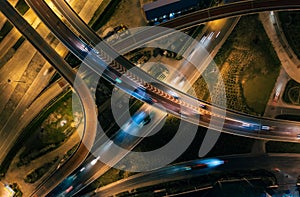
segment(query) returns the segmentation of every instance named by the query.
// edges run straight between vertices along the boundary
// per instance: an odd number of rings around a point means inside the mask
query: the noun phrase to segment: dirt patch
[[[111,27],[113,28],[122,24],[128,27],[129,28],[139,27],[147,25],[146,19],[145,19],[143,11],[141,7],[141,5],[140,1],[134,0],[122,0],[117,7],[114,13],[108,22],[99,29],[98,33],[103,37],[103,33],[106,29]]]

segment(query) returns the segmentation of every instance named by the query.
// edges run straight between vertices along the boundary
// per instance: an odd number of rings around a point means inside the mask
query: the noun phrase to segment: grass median
[[[263,115],[267,103],[279,73],[280,66],[280,62],[267,35],[266,34],[262,25],[258,18],[258,15],[243,16],[237,25],[222,47],[217,54],[214,60],[218,67],[219,67],[223,82],[224,81],[227,100],[227,108],[246,113],[256,115]],[[210,97],[207,96],[208,92],[205,88],[206,84],[202,77],[193,85],[197,95],[200,95],[200,99],[205,99],[209,101]],[[217,95],[220,91],[217,86],[215,89]]]

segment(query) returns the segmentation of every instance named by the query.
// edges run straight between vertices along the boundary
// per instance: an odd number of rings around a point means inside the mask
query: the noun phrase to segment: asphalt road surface
[[[81,101],[83,106],[85,122],[85,128],[84,132],[85,134],[77,150],[77,154],[81,157],[71,157],[60,169],[56,171],[44,182],[40,185],[34,193],[34,196],[43,196],[53,188],[66,176],[72,172],[75,168],[79,166],[89,153],[89,151],[93,144],[96,132],[96,126],[97,118],[94,107],[95,104],[89,90],[85,84],[81,81],[79,81],[79,85],[75,89],[80,96]],[[72,69],[46,42],[22,17],[6,0],[1,0],[1,11],[15,26],[41,53],[58,71],[68,82],[72,85],[75,79],[75,73]]]
[[[142,71],[138,73],[138,77],[127,73],[122,66],[131,63],[123,59],[117,59],[121,62],[114,61],[110,66],[114,67],[105,73],[107,74],[107,79],[126,92],[132,95],[132,88],[136,89],[141,86],[146,87],[148,96],[153,100],[145,99],[141,99],[149,104],[159,103],[165,107],[167,111],[181,118],[183,117],[188,121],[206,127],[213,116],[216,120],[210,125],[212,129],[220,130],[220,125],[225,118],[225,123],[222,131],[234,134],[263,139],[298,142],[300,140],[297,137],[300,131],[300,123],[286,121],[282,121],[251,116],[240,113],[227,110],[226,117],[222,117],[218,114],[224,114],[224,110],[220,108],[214,107],[207,105],[207,109],[203,109],[203,105],[188,95],[182,92],[176,90],[172,90],[181,98],[177,99],[144,81],[153,81],[152,77]],[[30,6],[37,12],[39,16],[60,40],[74,53],[88,64],[92,70],[98,72],[100,68],[110,56],[114,57],[116,52],[105,45],[101,45],[108,51],[106,52],[101,49],[96,49],[99,51],[90,53],[90,58],[84,59],[86,55],[88,46],[74,34],[70,31],[47,5],[44,1],[39,1],[27,0]],[[224,9],[222,13],[227,13],[229,8],[242,6],[239,10],[250,5],[251,9],[244,13],[252,13],[254,10],[259,11],[270,8],[264,7],[266,3],[271,1],[267,0],[258,3],[242,2],[226,5],[224,8],[218,7],[218,11]],[[296,1],[288,2],[276,1],[276,4],[270,3],[271,9],[286,9],[297,8],[300,2]],[[115,83],[116,78],[120,77],[120,74],[125,74],[124,81],[121,83]],[[158,82],[167,89],[173,89],[169,86]],[[202,18],[197,15],[198,12],[192,15]],[[239,11],[234,14],[241,14]],[[200,121],[198,117],[200,113]],[[182,20],[182,17],[177,18]],[[216,11],[215,15],[218,15]]]
[[[186,167],[194,166],[200,163],[203,163],[201,159],[183,163],[176,165],[168,166],[151,172],[141,173],[133,176],[108,185],[100,188],[96,190],[96,196],[108,196],[122,192],[127,191],[141,187],[144,187],[166,182],[185,179],[195,177],[214,172],[220,171],[224,171],[241,170],[260,169],[264,169],[275,173],[276,176],[280,177],[279,172],[274,172],[278,168],[282,174],[283,173],[288,176],[286,180],[282,180],[278,179],[278,186],[284,188],[287,183],[292,187],[296,186],[297,177],[300,173],[298,166],[300,166],[300,154],[271,154],[269,155],[241,155],[225,156],[216,158],[221,160],[226,161],[226,163],[202,169],[191,169]]]
[[[267,120],[261,121],[267,123],[263,125],[260,120],[258,121],[252,119],[247,116],[244,118],[240,118],[244,115],[240,114],[236,117],[233,115],[226,119],[225,125],[228,125],[228,128],[224,128],[229,132],[237,130],[239,135],[246,135],[254,137],[257,137],[257,132],[259,137],[264,137],[273,139],[277,139],[289,141],[299,141],[296,137],[299,131],[299,126],[295,125],[295,123],[285,122],[285,125],[281,124],[279,125],[273,124],[272,120]],[[178,108],[178,104],[185,106],[180,109],[184,109],[182,113],[186,113],[191,120],[196,112],[197,114],[204,109],[194,109],[190,104],[189,99],[185,99],[184,98],[185,102],[179,101],[171,96],[159,91],[154,87],[148,86],[152,91],[148,93],[153,99],[158,100],[162,103],[169,108],[169,112],[173,112],[175,114],[179,115]],[[86,49],[87,46],[80,40],[76,39],[78,37],[69,37],[65,35],[59,29],[63,27],[59,23],[60,21],[55,20],[54,21],[55,17],[51,17],[50,13],[46,11],[46,15],[50,26],[55,26],[56,31],[52,27],[52,31],[57,34],[61,33],[60,34],[64,35],[66,39],[62,39],[69,49],[73,51],[77,51],[77,55],[82,58],[84,58],[87,52]],[[123,89],[126,89],[126,85],[130,87],[140,87],[132,79],[127,81],[127,83]],[[274,5],[272,2],[271,4],[267,4],[275,6],[274,9],[290,8],[291,4],[286,3],[282,6]],[[207,11],[211,20],[216,15],[222,15],[217,11]],[[208,121],[213,114],[205,113],[204,118]],[[45,8],[42,4],[36,3],[35,7]],[[252,9],[257,7],[256,3],[251,2],[251,7]],[[91,58],[96,62],[100,59],[98,58],[94,57],[98,55],[93,55],[95,56]],[[243,6],[239,5],[239,11],[242,8],[247,8],[246,4]],[[187,95],[180,93],[181,99]],[[270,129],[263,129],[266,131],[261,131],[263,126]],[[45,9],[41,9],[45,14]],[[39,13],[40,17],[44,13]],[[249,119],[254,121],[249,123]],[[194,121],[199,122],[199,120],[193,120]],[[224,17],[224,14],[219,17]],[[291,1],[295,3],[297,1]],[[262,3],[261,6],[265,6]],[[269,7],[265,9],[270,9]],[[276,134],[279,136],[274,136]]]

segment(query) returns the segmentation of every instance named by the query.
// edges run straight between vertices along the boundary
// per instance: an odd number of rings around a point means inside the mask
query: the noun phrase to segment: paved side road
[[[280,61],[281,61],[282,66],[290,77],[296,81],[300,83],[300,69],[298,66],[300,65],[300,61],[296,58],[292,56],[291,60],[290,55],[291,51],[287,51],[291,47],[288,47],[288,43],[285,43],[285,48],[283,44],[283,43],[285,39],[279,38],[278,35],[284,37],[283,33],[282,31],[278,32],[279,30],[277,25],[277,21],[275,15],[273,15],[269,12],[263,12],[265,13],[260,13],[259,17],[269,38],[271,41]]]

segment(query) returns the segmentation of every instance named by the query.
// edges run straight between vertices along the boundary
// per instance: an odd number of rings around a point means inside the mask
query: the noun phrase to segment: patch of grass
[[[120,170],[119,169],[111,168],[104,174],[93,182],[87,187],[79,193],[80,196],[92,191],[99,187],[101,187],[109,184],[119,180],[122,179],[126,178],[136,173],[134,173],[129,172]]]
[[[78,143],[75,145],[70,149],[69,149],[63,157],[64,160],[67,160],[72,154],[73,156],[73,152],[74,154],[77,149],[79,145],[79,143]]]
[[[210,102],[210,98],[209,91],[207,84],[207,83],[203,77],[200,77],[193,85],[191,89],[187,92],[190,96],[191,95],[195,92],[196,96],[201,100],[205,101]]]
[[[39,180],[42,176],[48,172],[54,164],[58,161],[59,157],[55,157],[55,159],[50,162],[44,164],[40,167],[36,169],[29,174],[28,174],[24,180],[27,183],[34,183]]]
[[[256,16],[247,16],[244,20],[243,17],[237,27],[236,34],[231,36],[237,36],[234,45],[235,49],[234,50],[239,52],[244,60],[238,61],[238,63],[242,63],[233,66],[244,66],[240,73],[239,81],[242,85],[243,90],[242,95],[249,111],[262,115],[264,113],[265,107],[267,103],[279,73],[279,68],[280,62],[272,46],[270,41],[265,32],[261,23]]]
[[[277,77],[277,73],[271,73],[267,78],[265,75],[259,74],[254,78],[248,80],[243,87],[244,89],[244,96],[245,96],[248,107],[258,114],[263,114],[270,95],[274,86]]]
[[[262,115],[277,78],[279,74],[279,70],[280,62],[262,25],[258,18],[258,15],[243,16],[214,59],[215,62],[219,68],[225,88],[227,100],[226,99],[227,108],[246,113],[256,115]],[[194,85],[197,95],[202,95],[202,99],[210,99],[207,95],[207,90],[202,88],[205,86],[205,82],[201,76]],[[218,103],[218,97],[222,92],[217,85],[214,89],[216,94],[212,95],[214,100]],[[224,98],[220,98],[220,102]]]
[[[35,133],[31,137],[27,142],[25,146],[25,150],[21,153],[19,162],[17,166],[21,166],[27,164],[32,160],[37,158],[55,149],[61,145],[73,132],[75,130],[72,109],[72,92],[68,92],[68,93],[61,97],[53,106],[49,107],[45,114],[29,129]]]
[[[215,57],[214,58],[215,63],[218,65],[223,65],[226,60],[230,54],[233,49],[233,41],[230,35],[229,37],[219,50]]]
[[[245,137],[242,137],[234,135],[223,133],[222,133],[216,144],[212,150],[213,151],[209,152],[207,156],[210,157],[223,155],[242,154],[249,153],[251,152],[254,141],[254,139]]]
[[[17,50],[22,44],[25,40],[25,39],[22,35],[15,44],[14,44],[12,48],[15,50]]]
[[[163,126],[160,131],[153,135],[145,138],[135,147],[133,151],[142,152],[155,150],[166,145],[176,134],[179,128],[179,124],[182,124],[181,120],[171,115],[168,115]],[[224,155],[238,154],[247,153],[251,152],[252,146],[254,142],[254,139],[247,138],[228,134],[221,133],[220,137],[210,152],[208,153],[206,157],[210,157]],[[203,127],[198,127],[197,132],[193,140],[185,152],[172,163],[176,163],[191,160],[198,159],[198,153],[203,140],[207,133],[207,129]],[[184,128],[190,128],[188,125]],[[183,123],[186,124],[192,124],[190,123]],[[188,129],[186,132],[190,132]]]
[[[10,32],[13,27],[13,25],[8,21],[6,21],[2,27],[0,31],[0,42],[4,39],[6,35]]]
[[[27,146],[20,156],[20,162],[17,164],[20,166],[27,164],[32,160],[51,151],[61,145],[61,140],[60,143],[47,143],[47,136],[45,136],[44,144],[38,136],[37,131],[41,131],[38,128],[42,125],[43,121],[63,103],[67,97],[64,97],[65,93],[58,98],[53,100],[53,102],[48,104],[40,114],[27,126],[21,134],[16,141],[14,145],[10,150],[4,160],[0,166],[0,177],[3,177],[7,171],[9,166],[10,166],[11,162],[20,149],[24,146],[24,144],[30,141],[29,146]],[[51,140],[56,137],[50,137]],[[54,132],[54,136],[57,134]]]
[[[38,150],[34,150],[31,152],[26,152],[22,154],[21,153],[20,160],[17,164],[18,167],[25,165],[26,165],[31,162],[30,161],[35,159],[55,149],[56,147],[56,145],[52,144],[54,145],[45,146],[47,147],[42,147],[42,148]]]
[[[96,31],[100,28],[108,21],[115,11],[116,7],[118,6],[121,1],[122,0],[112,0],[114,1],[110,1],[106,6],[105,8],[105,5],[103,5],[104,9],[100,6],[101,8],[99,9],[103,9],[102,13],[93,21],[90,22],[92,29]],[[100,10],[95,12],[101,12],[101,10]]]
[[[93,16],[89,22],[88,25],[90,26],[94,24],[99,18],[109,4],[112,0],[103,0],[100,5],[95,12]]]
[[[19,12],[22,16],[23,15],[28,11],[29,7],[24,0],[19,0],[16,5],[15,7]]]
[[[223,133],[222,132],[219,138],[216,143],[211,150],[205,157],[212,157],[225,155],[240,154],[250,153],[254,142],[254,139]],[[206,128],[199,127],[196,135],[192,143],[184,153],[174,162],[172,163],[176,163],[191,160],[199,159],[198,154],[204,138],[206,134],[207,130]]]
[[[60,160],[57,166],[57,168],[58,168],[63,164],[77,151],[79,144],[78,142],[77,144],[76,144],[66,152]]]
[[[179,119],[171,115],[168,115],[165,120],[165,124],[162,127],[159,132],[155,133],[155,134],[144,138],[133,150],[134,151],[139,152],[143,152],[155,150],[167,144],[173,138],[177,131],[179,127],[180,121]],[[134,165],[134,164],[135,163],[131,164]]]
[[[9,151],[7,155],[3,161],[0,166],[0,177],[4,177],[13,159],[18,152],[24,145],[27,140],[32,139],[32,136],[34,136],[36,132],[38,127],[42,124],[43,120],[47,118],[52,111],[52,110],[59,102],[61,98],[63,98],[61,94],[58,99],[54,99],[53,102],[49,103],[48,106],[44,108],[38,116],[34,118],[34,120],[27,125],[27,126],[20,135],[14,144],[14,145]],[[31,149],[27,150],[28,154],[32,151],[30,150]],[[38,142],[40,141],[36,141],[34,142]]]
[[[61,78],[61,75],[59,73],[55,72],[49,81],[49,86],[57,81]]]
[[[79,65],[80,63],[81,65],[81,60],[78,59],[75,55],[70,52],[69,52],[64,59],[65,59],[66,62],[73,68]]]
[[[120,179],[123,176],[119,176],[122,175],[120,170],[113,168],[112,168],[108,171],[102,176],[97,180],[101,186],[108,185],[106,184],[112,183]]]
[[[272,141],[270,141],[266,143],[266,151],[269,153],[300,153],[300,143],[281,142]]]

